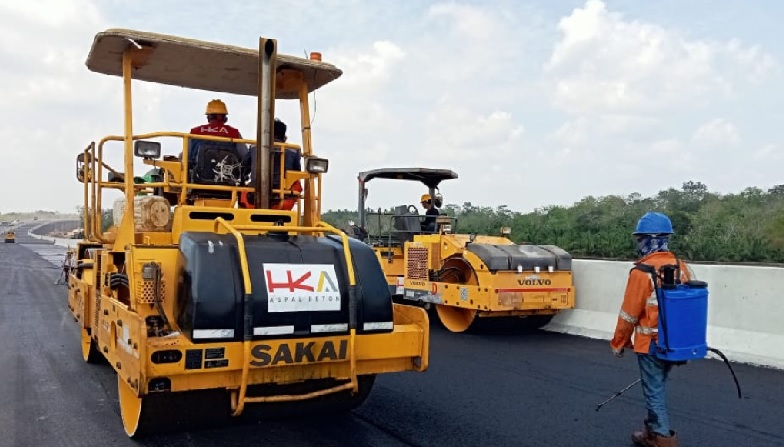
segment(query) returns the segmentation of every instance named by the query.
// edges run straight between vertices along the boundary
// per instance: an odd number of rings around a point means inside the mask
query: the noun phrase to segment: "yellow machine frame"
[[[204,390],[226,390],[233,416],[242,414],[246,404],[300,401],[341,394],[360,402],[369,391],[367,379],[383,373],[427,370],[429,357],[428,314],[416,307],[393,304],[392,332],[358,335],[354,320],[349,323],[350,334],[254,340],[246,335],[243,341],[194,344],[178,330],[175,315],[177,296],[178,242],[183,231],[231,235],[238,245],[243,293],[246,307],[252,291],[244,238],[272,232],[339,236],[348,266],[354,266],[346,234],[321,221],[321,182],[323,170],[306,168],[312,160],[326,161],[313,156],[308,93],[339,77],[342,72],[316,55],[306,59],[277,54],[277,41],[260,37],[258,50],[131,30],[111,29],[97,34],[86,63],[91,71],[122,77],[124,97],[124,133],[92,142],[77,156],[76,177],[83,185],[85,238],[72,251],[74,261],[68,275],[68,306],[81,328],[82,355],[87,362],[104,359],[116,370],[123,428],[130,437],[146,432],[152,394],[176,395],[180,392]],[[185,155],[192,135],[180,132],[133,133],[132,100],[132,78],[189,88],[254,96],[259,100],[257,139],[235,139],[198,135],[199,139],[255,144],[260,151],[257,173],[270,171],[264,155],[273,147],[271,127],[275,99],[295,99],[300,104],[302,146],[274,143],[282,152],[288,147],[302,149],[306,172],[282,171],[280,189],[265,188],[265,175],[253,186],[196,185],[188,182],[188,157],[157,159],[161,148],[152,139],[179,138]],[[156,192],[171,199],[174,212],[153,200],[150,212],[171,219],[163,228],[141,228],[136,204],[144,194]],[[101,218],[103,191],[108,189],[123,191],[125,199],[122,221],[103,232]],[[294,194],[289,187],[297,180],[306,185],[296,207],[290,211],[270,209],[269,204],[274,195]],[[163,169],[164,180],[140,184],[134,183],[134,155],[143,157],[143,163]],[[109,142],[123,142],[124,164],[120,171],[105,163],[104,153]],[[195,350],[220,354],[193,370],[186,367],[188,351]],[[230,192],[231,199],[188,199],[194,189]],[[237,208],[237,196],[243,192],[255,194],[255,208]],[[170,329],[163,335],[150,333],[149,318],[158,318]],[[311,384],[315,380],[332,382],[298,393],[286,391],[300,384]],[[278,385],[278,390],[251,397],[250,388],[259,385]],[[350,288],[356,284],[353,268],[347,268]]]

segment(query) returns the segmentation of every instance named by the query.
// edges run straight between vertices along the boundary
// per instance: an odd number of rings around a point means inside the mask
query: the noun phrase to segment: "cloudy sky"
[[[737,192],[749,186],[767,188],[784,182],[784,46],[780,29],[784,3],[777,1],[706,0],[641,2],[605,0],[522,1],[506,0],[407,2],[284,0],[216,2],[133,1],[109,0],[0,0],[0,103],[5,113],[0,128],[4,166],[0,181],[0,212],[44,209],[70,212],[81,203],[81,186],[73,176],[76,153],[105,134],[122,134],[121,80],[87,71],[85,60],[95,33],[108,28],[131,28],[255,48],[260,35],[278,39],[279,52],[298,55],[317,50],[345,74],[315,95],[313,138],[315,152],[332,160],[323,188],[326,209],[356,208],[356,173],[373,168],[418,166],[454,169],[460,178],[441,185],[447,203],[471,203],[527,211],[553,204],[568,205],[584,197],[637,192],[647,196],[690,180],[704,182],[713,192]],[[139,82],[134,84],[134,131],[185,130],[202,122],[205,103],[216,96],[227,102],[231,123],[247,136],[255,135],[255,99]],[[417,202],[421,186],[389,181],[371,182],[368,206],[381,207]],[[298,117],[294,103],[277,105],[278,115],[295,129]],[[290,141],[301,142],[299,135],[290,132]]]

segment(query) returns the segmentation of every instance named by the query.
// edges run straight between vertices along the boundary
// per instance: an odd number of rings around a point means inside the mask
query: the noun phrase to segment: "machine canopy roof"
[[[146,59],[135,64],[132,75],[134,79],[195,89],[243,95],[256,96],[258,91],[258,75],[259,55],[258,50],[168,35],[123,29],[109,29],[96,34],[86,62],[88,70],[109,75],[122,76],[122,55],[127,48],[137,46],[148,47],[152,50]],[[302,72],[310,93],[341,76],[343,71],[329,63],[277,53],[277,69],[287,68]],[[297,91],[276,90],[276,99],[298,99]]]
[[[418,181],[429,187],[436,187],[440,182],[450,179],[457,179],[458,175],[454,171],[446,169],[416,168],[382,168],[373,170],[361,172],[359,174],[359,180],[366,183],[375,178],[399,180]]]

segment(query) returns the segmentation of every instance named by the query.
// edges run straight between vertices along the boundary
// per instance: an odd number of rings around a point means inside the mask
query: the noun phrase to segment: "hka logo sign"
[[[266,281],[268,296],[268,312],[332,311],[340,311],[341,297],[337,277],[334,266],[330,264],[264,264],[263,269]]]
[[[200,132],[207,134],[229,134],[229,132],[227,128],[223,126],[219,127],[213,127],[210,125],[206,125],[208,126],[203,126],[199,128]]]

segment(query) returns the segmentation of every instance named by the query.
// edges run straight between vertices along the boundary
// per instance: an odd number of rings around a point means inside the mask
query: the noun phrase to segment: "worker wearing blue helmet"
[[[657,446],[677,446],[676,432],[670,428],[666,405],[666,383],[673,364],[664,361],[651,354],[651,342],[658,340],[658,304],[657,297],[651,277],[642,270],[634,268],[630,271],[622,305],[617,320],[616,329],[610,343],[613,353],[622,358],[625,348],[632,348],[637,356],[643,392],[646,401],[647,413],[643,429],[632,434],[632,440],[636,445],[652,447]],[[680,268],[680,282],[687,282],[691,276],[688,266],[682,261],[676,259],[675,255],[669,250],[669,238],[674,232],[670,219],[663,213],[650,211],[644,214],[639,220],[633,235],[636,242],[639,259],[635,262],[635,266],[642,264],[654,267],[658,271],[662,266],[678,264]]]

